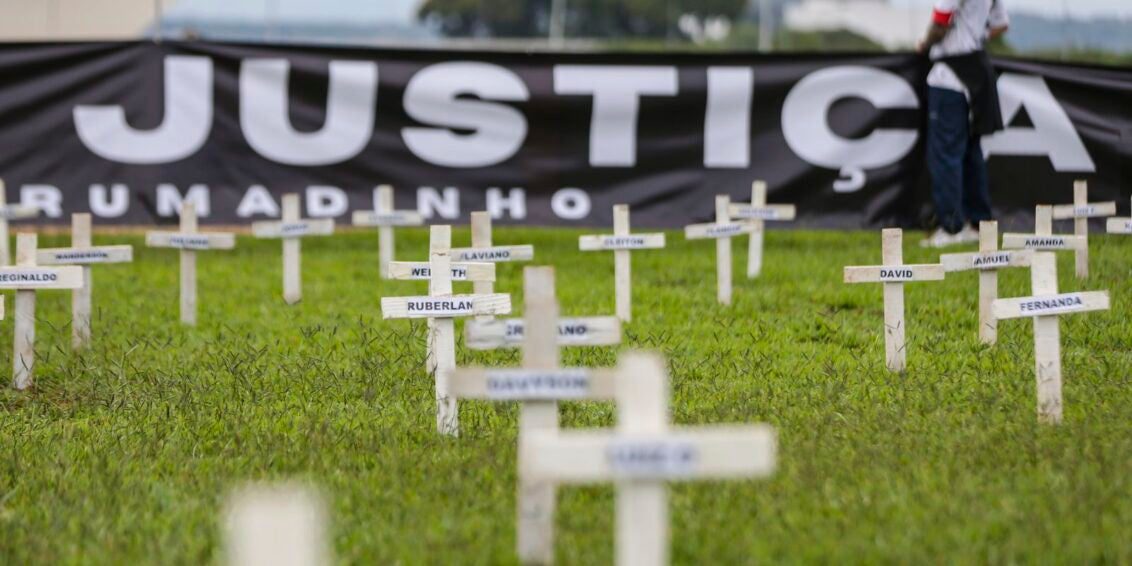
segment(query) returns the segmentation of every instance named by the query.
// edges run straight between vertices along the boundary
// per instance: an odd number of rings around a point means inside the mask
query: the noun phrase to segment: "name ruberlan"
[[[406,309],[411,312],[428,311],[464,311],[471,310],[473,306],[473,301],[469,300],[439,300],[435,301],[429,301],[409,302]]]

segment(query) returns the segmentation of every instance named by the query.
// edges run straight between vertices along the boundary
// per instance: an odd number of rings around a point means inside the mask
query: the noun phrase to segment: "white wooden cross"
[[[1092,203],[1088,202],[1088,188],[1087,181],[1077,180],[1074,184],[1074,203],[1070,205],[1054,205],[1052,211],[1052,216],[1054,220],[1068,219],[1072,218],[1074,222],[1074,233],[1085,241],[1084,245],[1076,249],[1075,258],[1075,271],[1077,278],[1084,279],[1088,277],[1088,219],[1094,217],[1108,217],[1116,215],[1116,203],[1112,201]]]
[[[627,322],[631,320],[632,307],[631,284],[631,259],[630,254],[632,250],[665,248],[665,234],[658,233],[630,234],[630,213],[628,205],[619,204],[613,206],[613,235],[584,235],[579,237],[579,247],[581,251],[614,251],[615,269],[615,295],[616,315],[622,321]]]
[[[1085,237],[1073,235],[1053,235],[1053,207],[1049,205],[1036,205],[1035,210],[1035,228],[1033,234],[1007,233],[1003,235],[1003,249],[1026,249],[1038,251],[1053,251],[1080,250],[1088,246]]]
[[[403,210],[399,211],[394,209],[394,195],[393,188],[388,185],[381,185],[374,189],[374,211],[355,211],[352,216],[352,224],[356,226],[378,226],[380,274],[382,278],[391,278],[389,264],[394,260],[395,253],[394,236],[394,227],[401,226],[418,226],[424,224],[424,217],[416,211]]]
[[[439,433],[454,436],[458,435],[458,419],[456,398],[450,394],[450,385],[447,380],[450,370],[455,369],[455,341],[454,318],[471,316],[505,314],[510,313],[511,303],[509,294],[486,294],[452,295],[451,258],[451,227],[446,225],[433,225],[430,231],[430,263],[429,296],[385,297],[381,301],[383,319],[402,318],[429,318],[427,370],[435,379],[437,406],[437,425]]]
[[[1010,267],[1030,267],[1033,252],[1029,250],[998,251],[998,229],[996,221],[980,221],[980,233],[979,253],[967,253],[945,254],[940,256],[940,262],[946,272],[973,270],[979,271],[979,338],[985,344],[995,344],[997,339],[997,320],[991,311],[992,302],[998,298],[998,269]]]
[[[37,235],[33,233],[21,233],[17,235],[16,267],[0,266],[0,289],[16,289],[15,298],[14,347],[13,360],[13,387],[19,390],[27,389],[34,383],[36,302],[36,292],[40,290],[77,289],[83,285],[83,273],[81,268],[76,266],[40,267],[36,262]]]
[[[1112,234],[1132,234],[1132,217],[1113,217],[1106,220],[1106,232]]]
[[[1108,291],[1058,293],[1056,258],[1052,252],[1035,253],[1031,270],[1032,290],[1033,296],[1027,297],[998,299],[993,302],[993,315],[999,319],[1032,317],[1034,322],[1034,346],[1036,369],[1038,419],[1042,423],[1059,424],[1062,419],[1062,386],[1059,321],[1058,315],[1109,309],[1110,304]]]
[[[696,224],[685,226],[685,239],[716,239],[717,260],[717,297],[719,304],[730,305],[732,297],[732,279],[731,238],[744,233],[752,233],[755,229],[753,223],[738,223],[730,221],[730,199],[728,195],[717,195],[715,202],[716,221],[712,223]]]
[[[749,241],[747,272],[748,278],[757,278],[761,271],[764,245],[765,221],[791,221],[795,219],[797,208],[793,205],[782,204],[770,205],[766,204],[767,188],[765,181],[757,180],[752,183],[752,199],[750,204],[740,203],[732,204],[729,211],[732,218],[745,219],[753,226],[753,231],[748,235]]]
[[[451,250],[452,259],[457,262],[506,262],[529,261],[534,258],[534,247],[530,245],[522,245],[500,246],[493,245],[491,216],[487,211],[471,212],[471,247],[463,248],[455,248]],[[472,286],[475,294],[490,294],[494,292],[494,281],[475,281]],[[480,317],[487,320],[491,317]]]
[[[83,285],[72,291],[72,347],[77,350],[89,345],[92,334],[92,268],[93,264],[124,263],[133,262],[133,247],[129,245],[92,246],[92,222],[90,213],[74,213],[72,217],[72,244],[70,248],[48,248],[37,250],[37,265],[81,265]]]
[[[884,305],[886,360],[886,367],[892,371],[903,371],[906,366],[904,287],[905,282],[943,280],[945,275],[944,267],[939,264],[929,264],[907,265],[903,263],[902,242],[902,229],[883,229],[882,234],[882,266],[848,266],[844,268],[844,283],[873,283],[880,282],[884,284]]]
[[[558,306],[555,296],[554,267],[526,267],[524,271],[525,322],[521,368],[461,368],[453,371],[450,380],[453,396],[498,401],[517,401],[521,403],[519,429],[520,439],[534,430],[555,431],[559,428],[557,402],[569,400],[608,400],[614,398],[613,371],[581,368],[561,368],[558,335]],[[522,475],[520,470],[518,500],[518,519],[517,544],[520,563],[553,563],[553,522],[555,503],[555,484],[545,480],[534,481]]]
[[[39,208],[17,204],[8,206],[6,198],[6,189],[4,181],[0,178],[0,266],[7,266],[11,264],[9,225],[10,220],[34,218],[39,214]]]
[[[326,505],[318,493],[299,485],[253,485],[242,488],[229,497],[224,514],[225,552],[227,566],[328,566],[332,563],[328,542]]]
[[[233,249],[235,245],[235,236],[231,233],[199,233],[196,211],[192,202],[186,202],[181,205],[179,232],[156,231],[146,232],[146,247],[176,248],[180,250],[180,316],[182,324],[195,325],[197,317],[197,300],[196,251],[223,249]]]
[[[278,238],[283,240],[283,295],[286,303],[295,304],[302,299],[301,283],[301,243],[299,238],[312,235],[332,235],[334,230],[334,219],[302,219],[300,211],[300,198],[298,194],[288,194],[282,196],[282,221],[261,221],[253,222],[252,229],[254,236],[258,238]]]
[[[531,479],[580,484],[615,482],[617,487],[616,504],[616,563],[622,566],[653,566],[667,563],[669,550],[668,515],[666,482],[705,479],[729,479],[769,476],[776,467],[776,432],[768,425],[700,427],[673,427],[670,423],[670,397],[668,380],[662,358],[655,354],[629,353],[622,358],[615,381],[618,422],[616,430],[554,431],[533,431],[520,442],[520,475]]]

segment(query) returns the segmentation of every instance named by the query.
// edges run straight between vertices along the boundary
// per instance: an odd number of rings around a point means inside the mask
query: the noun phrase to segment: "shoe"
[[[940,248],[958,245],[964,243],[960,238],[960,234],[951,234],[942,228],[937,228],[930,237],[920,242],[921,247],[928,248]]]
[[[979,231],[975,229],[970,225],[966,225],[959,233],[955,235],[958,239],[960,243],[978,243],[980,239]]]

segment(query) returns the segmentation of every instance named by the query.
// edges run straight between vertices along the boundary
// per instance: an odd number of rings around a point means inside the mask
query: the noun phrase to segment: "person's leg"
[[[990,200],[988,175],[979,136],[975,136],[969,140],[963,166],[963,207],[967,220],[973,224],[976,230],[980,221],[992,219],[991,198]]]
[[[967,143],[968,115],[966,97],[959,92],[931,87],[928,92],[929,114],[927,147],[928,167],[932,180],[932,195],[938,220],[946,231],[953,234],[958,232],[963,228],[966,218],[963,212],[963,166]]]

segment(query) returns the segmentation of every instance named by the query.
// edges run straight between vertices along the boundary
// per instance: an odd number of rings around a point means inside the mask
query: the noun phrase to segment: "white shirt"
[[[968,54],[983,49],[988,35],[988,29],[1008,26],[1009,20],[1003,0],[935,0],[932,18],[936,24],[948,26],[948,30],[942,41],[932,47],[930,51],[930,58],[934,61],[951,56]],[[969,96],[966,88],[951,68],[945,64],[935,63],[928,75],[927,82],[929,86],[956,91]]]

